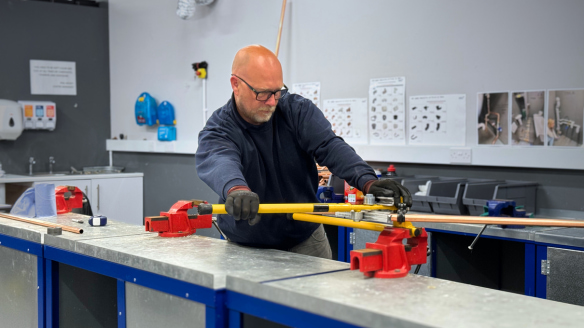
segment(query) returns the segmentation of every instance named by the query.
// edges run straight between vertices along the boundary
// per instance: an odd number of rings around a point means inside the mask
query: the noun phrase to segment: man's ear
[[[238,96],[239,95],[239,91],[238,86],[239,88],[239,82],[238,80],[235,76],[231,76],[230,81],[231,85],[234,95]]]

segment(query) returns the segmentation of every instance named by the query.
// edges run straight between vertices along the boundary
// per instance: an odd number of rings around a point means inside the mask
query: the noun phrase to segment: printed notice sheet
[[[332,126],[333,131],[339,136],[343,138],[348,144],[367,144],[368,140],[367,135],[367,98],[353,98],[349,99],[333,99],[324,101],[322,110],[325,116]]]
[[[405,77],[395,77],[391,78],[370,79],[369,96],[369,106],[368,110],[369,124],[368,128],[369,132],[369,139],[371,144],[380,145],[404,145],[406,142],[406,134],[405,130],[406,121],[405,114],[406,110],[405,97]]]
[[[30,60],[30,72],[31,94],[36,95],[76,95],[76,62],[58,61],[34,60]]]
[[[465,145],[466,94],[458,94],[456,95],[411,96],[409,101],[408,126],[408,144],[415,145]]]

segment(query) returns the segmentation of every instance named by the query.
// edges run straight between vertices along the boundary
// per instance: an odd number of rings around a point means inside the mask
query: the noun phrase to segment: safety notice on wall
[[[76,62],[60,61],[30,60],[31,95],[77,95],[76,90]]]

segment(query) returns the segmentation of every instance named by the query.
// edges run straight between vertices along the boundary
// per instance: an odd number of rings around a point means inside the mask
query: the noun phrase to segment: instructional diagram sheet
[[[392,145],[399,144],[403,145],[406,143],[405,92],[405,77],[394,77],[388,78],[371,79],[369,89],[369,105],[368,109],[369,127],[368,125],[370,143],[378,145]]]
[[[325,116],[332,126],[333,131],[339,136],[343,138],[348,144],[367,144],[368,140],[367,135],[367,98],[352,98],[348,99],[338,99],[324,100],[322,110]]]
[[[293,84],[291,93],[297,94],[312,101],[320,109],[320,82],[311,82],[309,83],[299,83]]]
[[[409,101],[408,126],[408,143],[414,145],[465,145],[465,127],[466,105],[466,95],[462,94],[455,95],[411,96]]]

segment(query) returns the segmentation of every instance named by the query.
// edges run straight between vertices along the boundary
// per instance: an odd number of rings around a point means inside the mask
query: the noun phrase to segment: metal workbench
[[[0,316],[3,320],[3,325],[11,327],[44,327],[46,322],[46,314],[45,307],[52,304],[51,299],[47,298],[46,291],[51,289],[51,284],[47,285],[46,274],[47,264],[50,269],[52,263],[44,258],[44,245],[47,228],[40,226],[8,219],[0,218]],[[135,226],[122,223],[110,222],[106,227],[91,227],[87,223],[81,224],[70,221],[74,219],[88,219],[84,216],[79,214],[67,214],[56,217],[43,218],[44,221],[76,227],[84,227],[84,234],[64,233],[71,240],[77,240],[137,234],[144,234],[143,227]]]
[[[248,279],[245,275],[229,276],[227,282],[227,305],[230,310],[260,316],[281,324],[310,327],[339,326],[389,327],[543,327],[581,327],[584,320],[584,308],[576,306],[443,280],[410,274],[406,277],[397,279],[367,279],[359,271],[343,271],[332,273],[270,282],[259,284]]]
[[[226,278],[230,274],[245,273],[252,277],[254,281],[259,282],[349,269],[348,264],[285,252],[244,247],[218,239],[194,235],[176,238],[163,238],[154,233],[144,232],[142,226],[134,226],[122,236],[103,235],[89,238],[67,233],[60,236],[45,236],[45,257],[47,261],[47,272],[51,272],[51,281],[55,282],[57,273],[53,268],[59,263],[90,271],[117,280],[117,315],[118,327],[158,327],[162,326],[225,327],[227,318],[224,302]],[[59,322],[58,316],[67,312],[53,303],[47,302],[47,323],[56,326]],[[54,288],[47,288],[47,299],[57,299]]]
[[[577,251],[584,251],[584,229],[578,228],[544,227],[526,227],[521,229],[505,228],[495,225],[490,225],[484,232],[481,238],[497,239],[516,242],[524,244],[525,259],[524,276],[525,283],[524,294],[526,295],[552,299],[569,301],[573,299],[579,299],[573,297],[563,298],[558,295],[563,294],[574,293],[573,286],[566,286],[564,291],[559,292],[558,283],[554,284],[555,288],[552,296],[548,297],[551,286],[548,282],[553,280],[553,275],[558,273],[558,265],[568,266],[575,261],[556,262],[556,270],[552,272],[552,276],[542,273],[541,269],[542,261],[548,260],[548,249],[556,248]],[[433,238],[433,233],[462,235],[472,237],[476,236],[484,225],[478,224],[433,223],[419,222],[414,226],[426,228],[430,235],[429,243],[434,250],[437,238]],[[355,230],[355,249],[365,248],[365,244],[376,240],[379,234],[378,232],[361,230]],[[436,261],[435,251],[428,259],[428,264],[423,265],[420,274],[436,277],[435,265]],[[584,304],[584,297],[572,304]],[[477,247],[481,247],[481,241],[479,240]],[[564,255],[561,259],[566,258]]]
[[[55,327],[60,326],[59,315],[66,316],[75,309],[59,308],[59,269],[64,265],[110,279],[116,294],[116,320],[118,327],[202,326],[210,327],[241,326],[243,313],[290,325],[305,326],[387,326],[391,324],[399,327],[438,326],[526,326],[532,323],[542,326],[561,325],[568,327],[581,324],[584,315],[579,307],[427,277],[412,275],[402,279],[365,279],[360,272],[349,271],[349,264],[279,251],[244,247],[221,240],[195,235],[177,238],[162,238],[153,233],[145,232],[144,227],[110,221],[103,227],[91,227],[86,223],[80,224],[70,221],[80,215],[69,214],[47,220],[75,227],[83,227],[85,231],[82,235],[65,232],[58,236],[46,235],[46,228],[0,218],[0,314],[6,324],[21,327]],[[509,231],[494,227],[486,230],[486,234],[503,238],[521,237],[532,243],[556,243],[559,235],[574,239],[572,246],[579,246],[580,235],[572,229],[551,229],[539,228]],[[456,224],[446,228],[458,229],[460,233],[476,234],[482,226]],[[36,316],[31,316],[30,308],[36,308]]]

